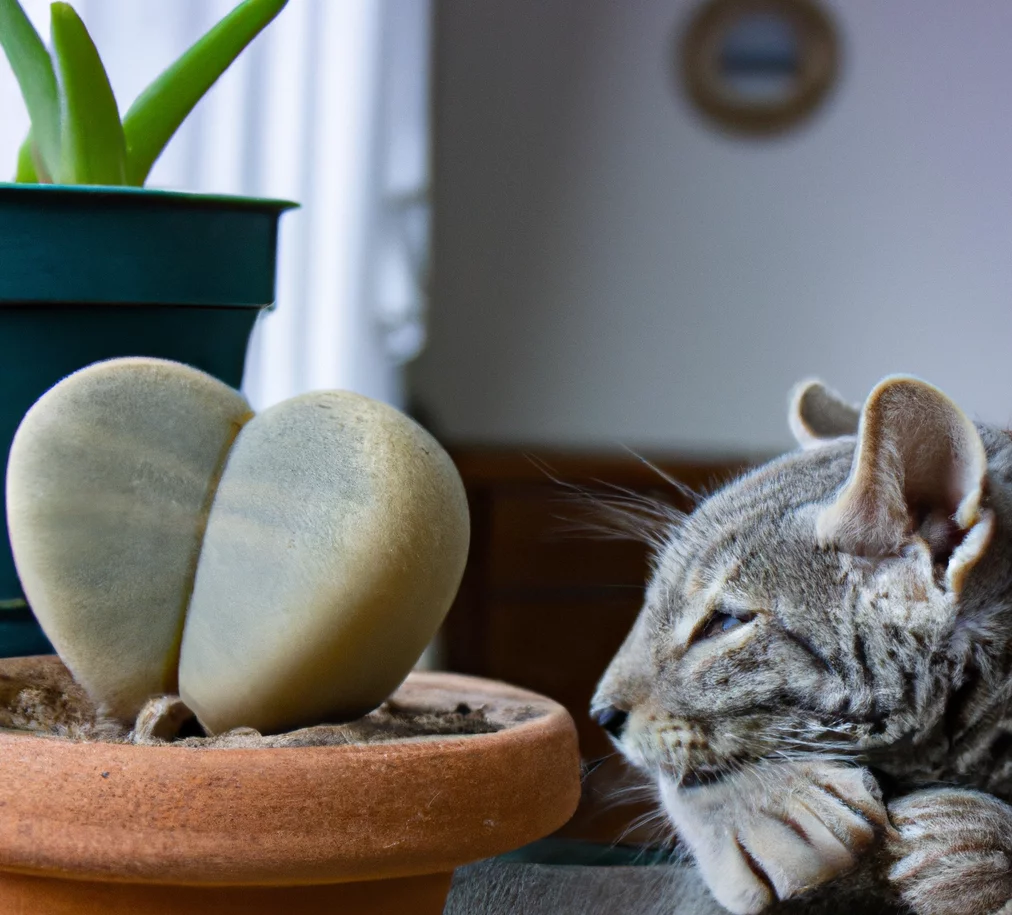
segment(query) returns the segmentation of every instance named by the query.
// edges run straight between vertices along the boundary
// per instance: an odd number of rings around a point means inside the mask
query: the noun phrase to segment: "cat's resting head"
[[[1000,432],[974,426],[946,395],[916,378],[890,377],[878,385],[859,411],[816,382],[798,386],[789,419],[803,449],[758,468],[707,499],[667,537],[636,625],[604,676],[594,700],[595,711],[629,761],[656,779],[666,808],[721,903],[736,912],[752,912],[847,868],[884,821],[875,783],[851,762],[872,760],[908,776],[948,745],[944,706],[972,663],[985,666],[997,614],[1006,612],[995,577],[1008,577],[1006,555],[993,547],[1008,511],[989,484],[988,454],[1009,444]]]

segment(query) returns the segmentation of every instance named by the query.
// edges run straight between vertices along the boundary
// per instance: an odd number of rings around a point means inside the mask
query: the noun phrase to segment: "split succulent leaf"
[[[12,443],[6,478],[8,529],[20,580],[38,621],[76,679],[106,713],[130,722],[152,695],[177,692],[209,733],[244,726],[272,734],[311,724],[356,719],[381,703],[404,679],[440,625],[457,591],[467,555],[469,524],[465,491],[451,459],[430,435],[396,409],[351,392],[318,391],[284,401],[255,416],[239,393],[187,365],[140,357],[96,363],[59,382],[28,411]]]

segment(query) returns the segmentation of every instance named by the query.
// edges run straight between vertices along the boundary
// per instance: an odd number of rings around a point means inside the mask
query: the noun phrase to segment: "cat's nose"
[[[592,712],[592,716],[600,726],[612,736],[616,738],[620,737],[629,716],[627,712],[611,705],[602,709]]]

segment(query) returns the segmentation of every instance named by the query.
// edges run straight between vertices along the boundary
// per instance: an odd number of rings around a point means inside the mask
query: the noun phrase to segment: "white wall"
[[[1012,425],[1012,5],[999,0],[957,5],[946,0],[839,0],[830,5],[844,37],[845,72],[835,97],[812,123],[782,139],[750,142],[723,136],[695,118],[672,80],[670,60],[677,32],[692,4],[686,0],[441,0],[437,13],[434,268],[428,349],[413,369],[413,394],[445,440],[585,446],[626,445],[711,451],[767,450],[789,443],[784,416],[785,392],[800,377],[816,374],[857,400],[885,373],[912,371],[942,386],[975,416]]]

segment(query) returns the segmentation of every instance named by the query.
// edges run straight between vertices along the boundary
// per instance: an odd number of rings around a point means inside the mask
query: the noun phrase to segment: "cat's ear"
[[[894,555],[919,537],[927,544],[936,560],[948,563],[949,584],[957,591],[966,572],[985,550],[993,523],[991,513],[980,508],[988,468],[983,443],[974,425],[958,407],[938,389],[916,378],[890,377],[881,382],[870,395],[861,413],[857,445],[850,475],[833,503],[822,512],[818,525],[819,541],[856,555],[877,556]]]
[[[860,411],[818,380],[805,380],[795,386],[791,393],[788,419],[791,430],[799,444],[806,449],[812,448],[844,436],[855,435],[858,430]]]

